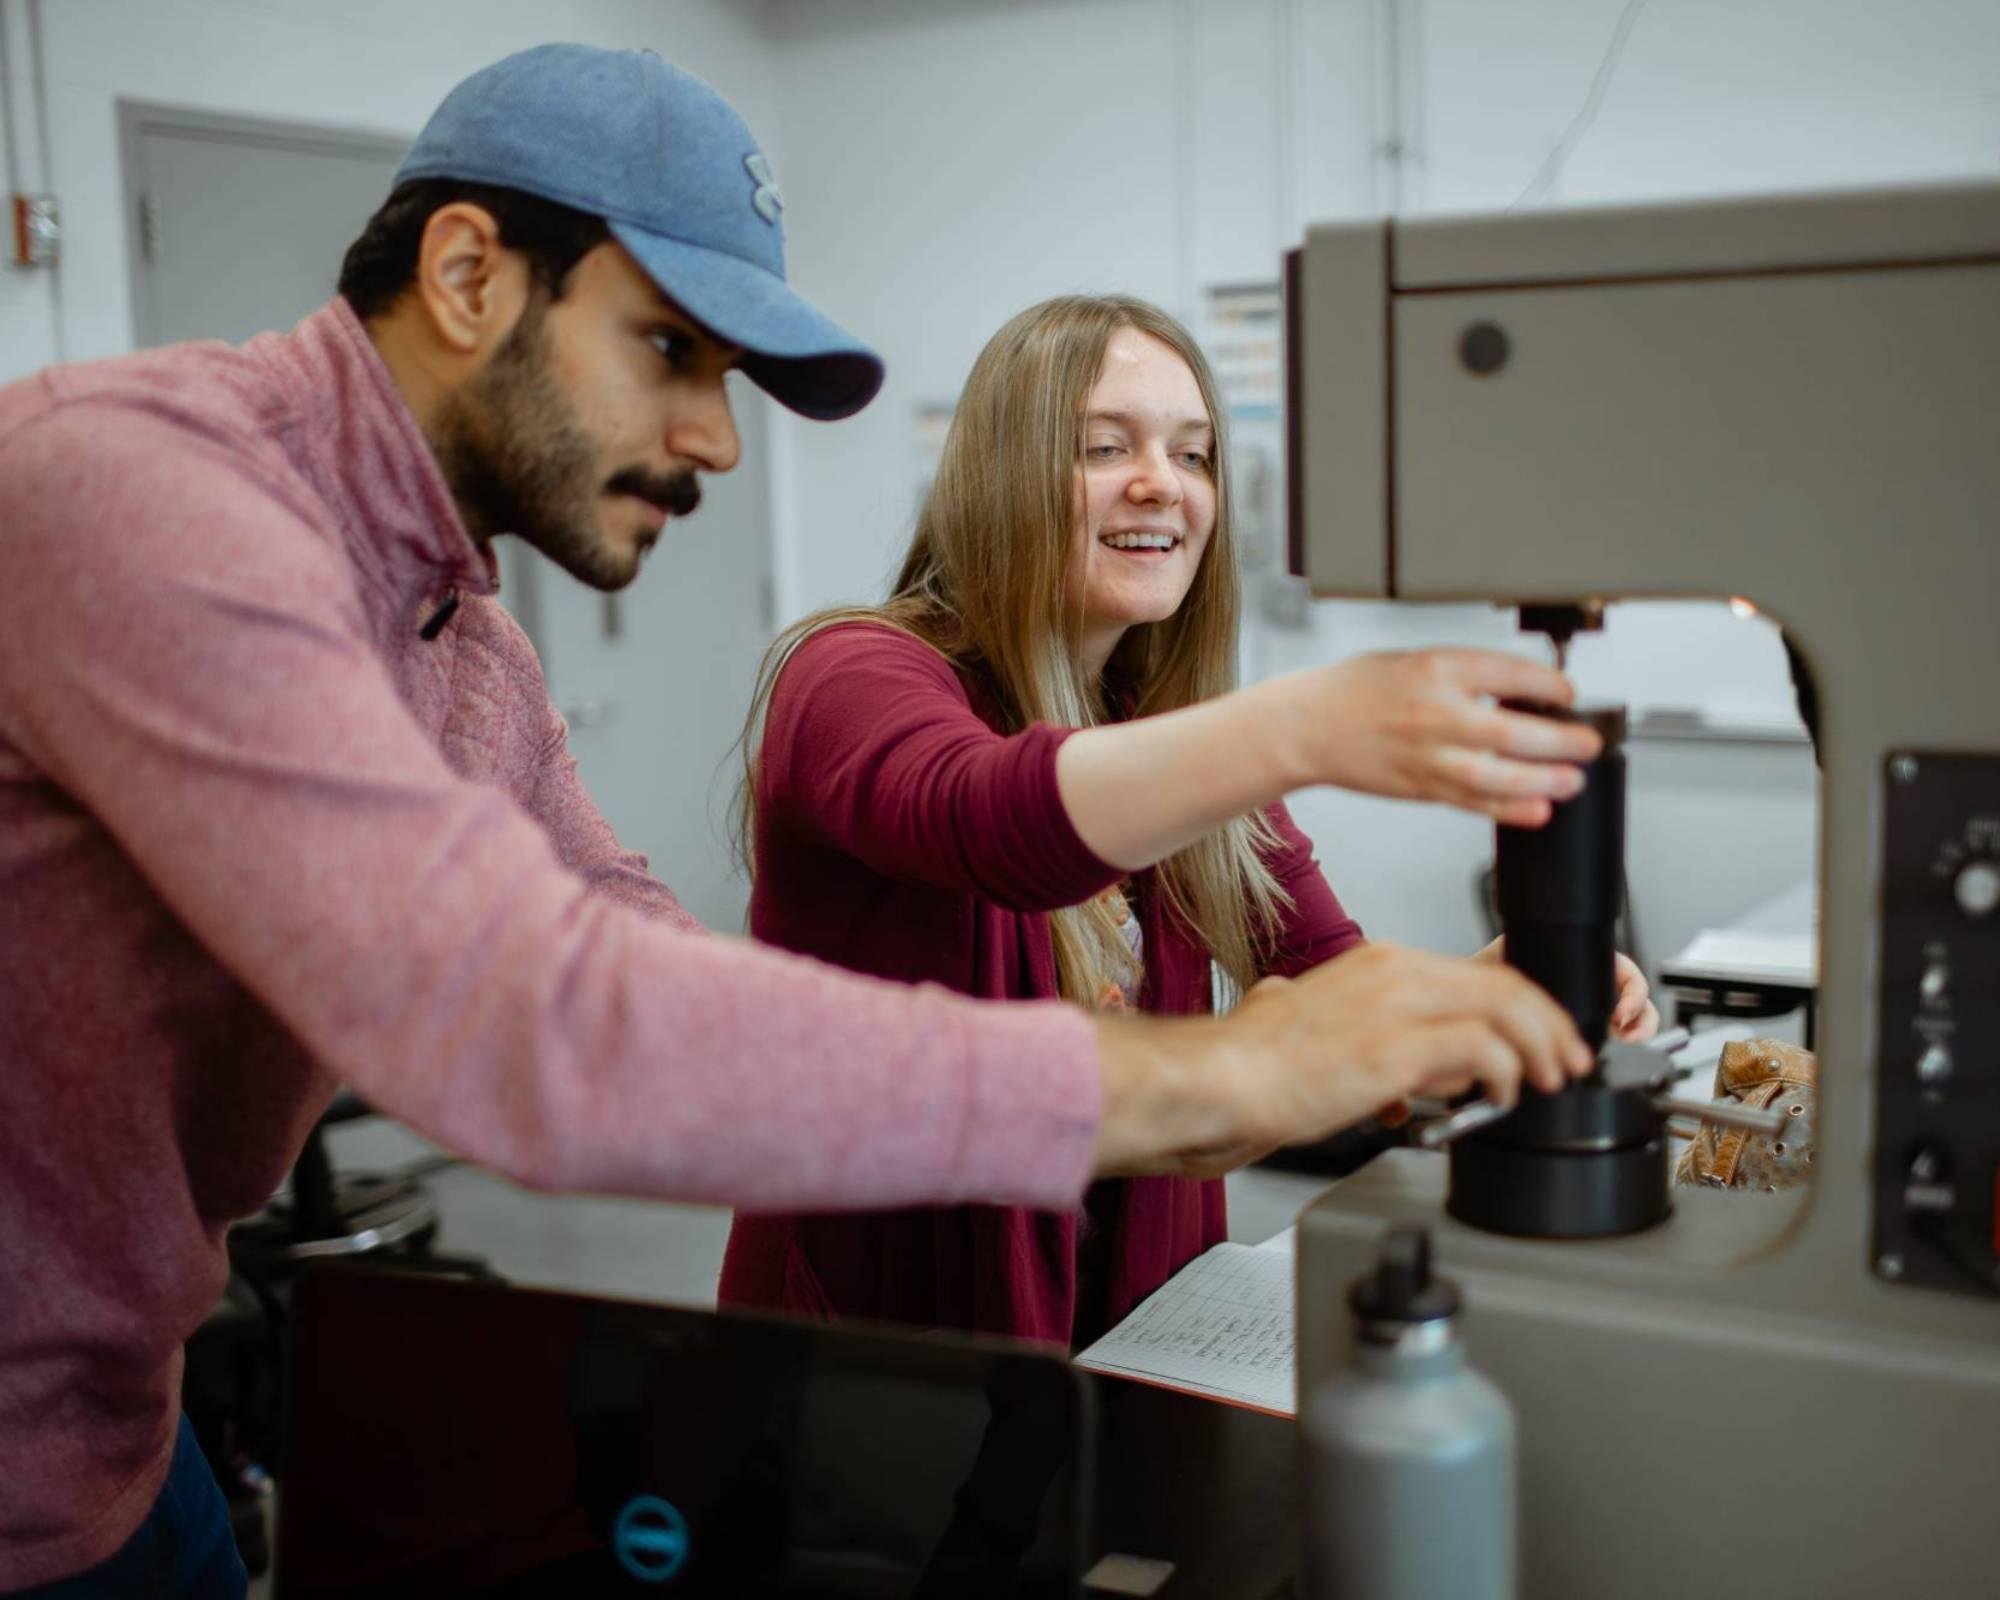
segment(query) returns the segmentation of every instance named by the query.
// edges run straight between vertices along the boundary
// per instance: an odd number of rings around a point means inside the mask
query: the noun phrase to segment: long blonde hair
[[[933,480],[890,597],[881,607],[839,607],[810,616],[781,633],[763,658],[742,742],[745,767],[738,798],[738,847],[754,872],[755,732],[791,653],[811,634],[839,622],[870,621],[908,632],[985,685],[1010,734],[1038,722],[1080,727],[1186,707],[1234,687],[1239,588],[1223,421],[1210,368],[1191,335],[1174,319],[1146,302],[1123,296],[1065,296],[1043,302],[1010,320],[981,351],[959,399]],[[1088,681],[1081,662],[1081,597],[1065,591],[1076,532],[1085,417],[1111,338],[1129,327],[1173,348],[1193,373],[1215,429],[1216,522],[1189,592],[1171,618],[1127,628],[1104,671],[1121,700],[1107,705],[1103,683]],[[1262,815],[1233,820],[1158,864],[1167,906],[1240,991],[1259,976],[1286,897],[1259,852],[1276,842]],[[1131,955],[1111,908],[1096,900],[1049,914],[1060,992],[1086,1006],[1135,977]]]

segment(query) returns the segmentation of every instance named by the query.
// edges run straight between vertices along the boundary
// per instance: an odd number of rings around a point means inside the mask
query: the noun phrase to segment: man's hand
[[[1480,1084],[1494,1101],[1511,1105],[1524,1081],[1549,1093],[1592,1069],[1593,1057],[1555,1000],[1505,964],[1469,962],[1371,942],[1292,980],[1265,980],[1225,1019],[1099,1018],[1104,1097],[1095,1170],[1101,1175],[1164,1172],[1213,1176],[1282,1144],[1312,1142],[1408,1095],[1450,1096]]]

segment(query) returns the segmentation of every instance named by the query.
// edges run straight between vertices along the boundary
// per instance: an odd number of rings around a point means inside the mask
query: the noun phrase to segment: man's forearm
[[[1210,1018],[1132,1018],[1105,1016],[1095,1018],[1103,1099],[1093,1167],[1098,1177],[1184,1170],[1189,1153],[1223,1149],[1241,1138],[1236,1116],[1241,1104],[1232,1089],[1232,1060],[1237,1047],[1225,1026]]]

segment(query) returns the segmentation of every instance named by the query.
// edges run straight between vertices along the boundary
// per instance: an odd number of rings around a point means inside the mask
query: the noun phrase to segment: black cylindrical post
[[[1545,1237],[1593,1237],[1637,1231],[1662,1221],[1669,1211],[1664,1139],[1647,1095],[1591,1077],[1553,1095],[1526,1092],[1512,1114],[1452,1145],[1449,1211],[1460,1220],[1495,1231]],[[1509,708],[1591,725],[1604,741],[1600,756],[1586,767],[1586,786],[1576,797],[1556,805],[1550,823],[1539,829],[1500,826],[1496,831],[1496,887],[1506,960],[1554,995],[1593,1050],[1604,1049],[1616,1000],[1616,925],[1623,897],[1625,794],[1625,715],[1622,707],[1577,709],[1511,703]]]
[[[1541,828],[1499,827],[1496,831],[1496,887],[1507,961],[1546,988],[1568,1011],[1587,1043],[1598,1049],[1605,1043],[1615,999],[1615,928],[1622,897],[1625,802],[1624,712],[1622,706],[1570,710],[1518,704],[1509,707],[1595,727],[1603,740],[1602,754],[1586,768],[1586,786],[1580,794],[1555,806],[1550,822]]]

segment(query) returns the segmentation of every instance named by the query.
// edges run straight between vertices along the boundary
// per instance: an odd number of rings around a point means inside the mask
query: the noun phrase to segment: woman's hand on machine
[[[1642,1043],[1654,1037],[1659,1030],[1661,1018],[1650,996],[1650,986],[1643,972],[1629,956],[1619,952],[1614,958],[1617,996],[1610,1022],[1611,1037],[1624,1043]],[[1504,939],[1496,939],[1474,955],[1473,960],[1490,963],[1504,963]]]
[[[1619,985],[1618,998],[1611,1020],[1611,1036],[1621,1042],[1643,1043],[1655,1037],[1660,1028],[1661,1018],[1656,1006],[1650,997],[1649,986],[1643,974],[1632,960],[1621,953],[1617,956]]]
[[[1516,827],[1546,824],[1555,802],[1573,797],[1583,785],[1579,764],[1596,758],[1602,743],[1593,729],[1503,709],[1494,701],[1513,698],[1568,706],[1574,686],[1555,668],[1507,653],[1469,648],[1370,653],[1269,681],[1256,689],[1280,705],[1294,788],[1325,784],[1383,796],[1445,803]]]

